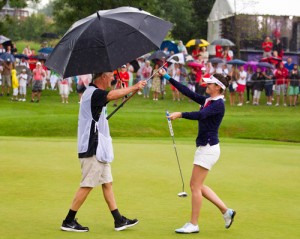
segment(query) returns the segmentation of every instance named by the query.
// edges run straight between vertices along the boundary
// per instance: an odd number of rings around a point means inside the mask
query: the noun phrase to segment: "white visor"
[[[224,90],[226,89],[225,85],[220,81],[212,75],[212,76],[209,77],[211,78],[203,78],[204,82],[209,83],[214,83],[218,85]]]

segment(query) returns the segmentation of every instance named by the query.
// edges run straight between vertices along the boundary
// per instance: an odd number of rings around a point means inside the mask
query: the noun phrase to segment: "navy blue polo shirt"
[[[215,145],[219,143],[218,132],[221,123],[225,113],[225,107],[223,99],[223,96],[219,96],[214,98],[208,99],[211,97],[205,97],[198,94],[190,90],[185,86],[171,78],[169,82],[174,86],[183,94],[191,99],[202,106],[199,111],[191,112],[182,112],[182,118],[193,120],[198,120],[198,134],[196,140],[196,147],[203,146],[208,144]],[[211,103],[207,107],[203,107],[207,100],[211,100]]]

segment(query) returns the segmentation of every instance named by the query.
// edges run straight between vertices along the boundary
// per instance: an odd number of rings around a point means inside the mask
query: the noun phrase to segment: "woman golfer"
[[[207,85],[206,93],[210,95],[210,97],[205,97],[195,93],[173,79],[172,79],[163,68],[159,73],[182,93],[197,103],[201,105],[200,110],[195,112],[176,112],[172,113],[167,117],[173,120],[179,118],[183,118],[198,121],[198,135],[196,139],[196,143],[197,149],[194,158],[194,165],[190,182],[190,186],[192,194],[192,212],[190,221],[181,228],[174,230],[178,233],[198,233],[199,231],[198,220],[202,203],[202,196],[204,197],[217,206],[223,215],[225,222],[225,228],[229,229],[236,213],[234,210],[228,208],[222,200],[218,197],[214,191],[204,184],[205,179],[209,171],[218,160],[220,155],[220,149],[218,135],[218,130],[224,116],[225,108],[222,94],[228,85],[229,79],[220,74],[215,74],[208,78],[203,78]]]

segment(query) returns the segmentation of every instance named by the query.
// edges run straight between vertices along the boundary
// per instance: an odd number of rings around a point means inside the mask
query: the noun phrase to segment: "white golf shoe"
[[[176,233],[181,233],[185,234],[192,233],[198,233],[199,231],[199,226],[197,225],[193,225],[193,224],[189,222],[187,223],[181,228],[175,230]]]
[[[234,217],[236,213],[233,209],[228,209],[223,215],[223,216],[225,223],[225,227],[226,229],[230,228],[231,224],[233,223]]]

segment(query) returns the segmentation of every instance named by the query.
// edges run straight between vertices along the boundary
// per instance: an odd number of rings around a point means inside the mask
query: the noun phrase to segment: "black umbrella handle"
[[[115,109],[114,111],[109,114],[106,118],[108,120],[122,107],[123,107],[124,104],[138,92],[138,90],[134,92],[133,91],[132,95],[127,98],[116,108]]]

